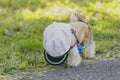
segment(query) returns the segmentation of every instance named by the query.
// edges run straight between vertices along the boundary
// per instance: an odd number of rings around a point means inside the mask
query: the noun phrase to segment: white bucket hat
[[[62,61],[60,60],[65,61],[65,59],[66,59],[68,55],[67,56],[64,54],[68,53],[69,49],[70,51],[71,41],[71,33],[72,35],[71,31],[71,27],[70,25],[65,23],[60,23],[54,22],[46,28],[43,34],[44,39],[43,43],[45,51],[44,54],[45,59],[47,59],[47,62],[51,64],[55,64],[53,63],[57,64],[61,62]],[[58,60],[57,58],[61,57],[61,56],[63,57]],[[66,58],[64,57],[65,55],[66,57]]]

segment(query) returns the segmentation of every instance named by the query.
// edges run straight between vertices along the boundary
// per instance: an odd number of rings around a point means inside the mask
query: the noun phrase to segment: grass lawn
[[[43,36],[43,30],[50,24],[54,21],[63,22],[69,22],[69,16],[71,13],[76,11],[81,12],[87,16],[87,21],[89,24],[92,30],[96,44],[96,51],[97,57],[108,58],[119,58],[120,56],[120,1],[118,0],[66,0],[37,0],[0,0],[0,70],[1,74],[4,73],[14,73],[19,70],[33,69],[38,70],[42,70],[47,69],[49,68],[48,64],[44,61],[43,56],[43,44],[42,46],[43,39],[42,34]]]

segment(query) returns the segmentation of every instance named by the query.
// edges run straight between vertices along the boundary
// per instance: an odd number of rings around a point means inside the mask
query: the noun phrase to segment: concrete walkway
[[[81,65],[81,66],[74,68],[64,68],[53,70],[46,71],[40,72],[39,71],[35,72],[29,71],[31,72],[25,72],[25,73],[29,74],[28,75],[24,75],[24,72],[23,73],[21,73],[14,75],[6,80],[120,80],[120,59],[115,59],[117,60],[107,60],[97,61],[99,60],[95,61],[89,62],[82,64]]]

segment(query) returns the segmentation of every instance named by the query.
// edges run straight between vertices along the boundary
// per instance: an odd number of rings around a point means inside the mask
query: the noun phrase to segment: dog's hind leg
[[[84,55],[86,59],[87,57],[88,59],[90,58],[94,58],[95,56],[95,42],[92,41],[91,43],[86,43],[88,42],[83,43],[88,47],[86,47]]]
[[[80,65],[82,59],[80,55],[79,54],[77,47],[76,45],[75,47],[70,50],[69,55],[67,61],[67,66],[76,67]]]
[[[91,58],[94,58],[95,56],[95,46],[96,48],[95,43],[93,40],[93,37],[90,27],[88,29],[90,30],[86,32],[84,41],[83,41],[85,46],[86,46],[84,54],[85,58],[89,58],[87,59]]]

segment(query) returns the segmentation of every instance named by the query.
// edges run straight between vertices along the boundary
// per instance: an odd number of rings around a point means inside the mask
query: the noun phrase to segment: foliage
[[[42,44],[43,40],[42,35],[45,28],[54,21],[63,22],[69,22],[69,16],[71,13],[76,11],[84,13],[87,17],[87,20],[92,30],[96,44],[96,48],[97,56],[112,58],[116,58],[120,56],[120,17],[120,6],[120,2],[116,0],[98,0],[100,1],[94,0],[80,0],[82,1],[76,0],[26,0],[0,0],[0,56],[0,69],[1,73],[3,72],[12,73],[16,71],[16,70],[33,69],[38,69],[42,70],[47,68],[48,67],[49,67],[46,63],[43,58],[43,46]]]

